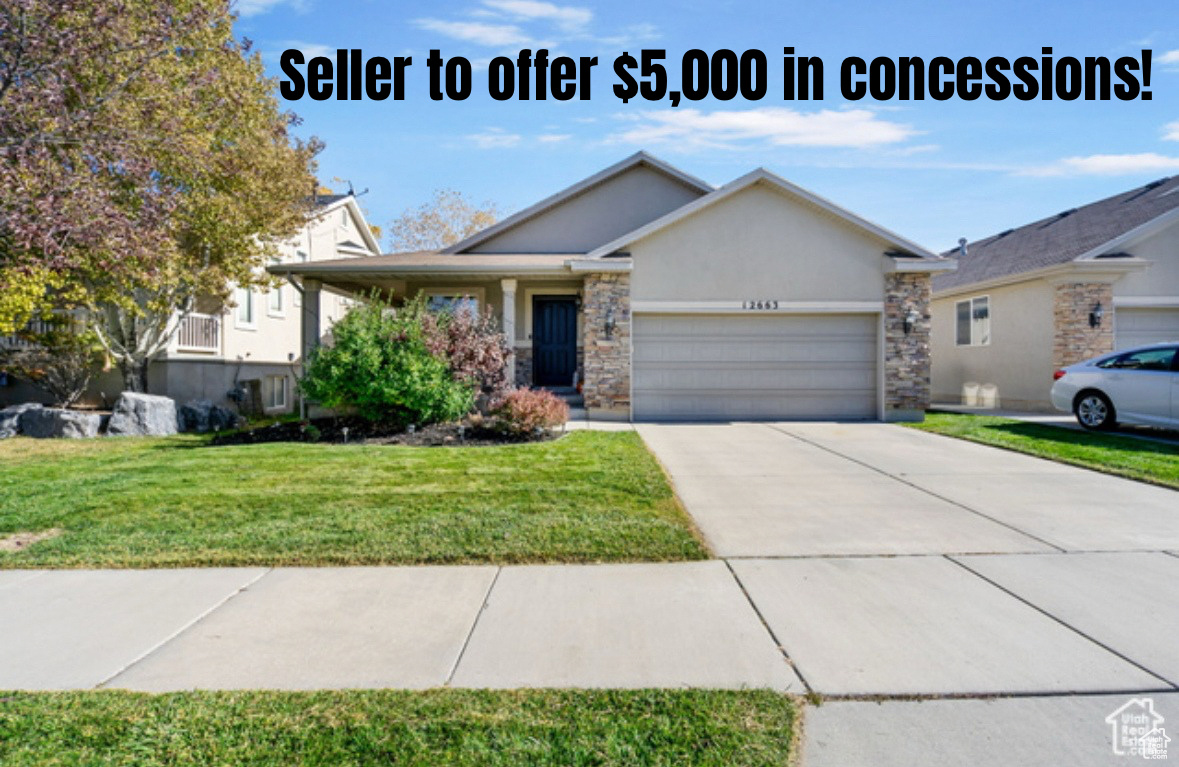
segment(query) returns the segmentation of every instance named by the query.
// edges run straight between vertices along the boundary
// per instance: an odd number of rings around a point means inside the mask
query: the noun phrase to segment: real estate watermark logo
[[[1106,717],[1105,721],[1111,728],[1113,753],[1120,756],[1139,757],[1152,760],[1167,760],[1167,746],[1171,739],[1163,727],[1164,717],[1155,711],[1153,698],[1134,698],[1121,706]]]

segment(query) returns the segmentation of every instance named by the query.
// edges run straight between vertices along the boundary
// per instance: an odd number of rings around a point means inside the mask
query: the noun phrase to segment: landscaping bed
[[[0,442],[0,538],[56,530],[60,534],[0,553],[0,568],[69,567],[297,566],[462,563],[597,562],[697,560],[709,555],[655,460],[634,432],[576,431],[558,440],[516,445],[430,449],[389,445],[277,443],[208,447],[212,437],[195,435],[109,440],[36,440],[19,437]]]
[[[923,423],[904,424],[911,428],[1012,450],[1123,477],[1179,489],[1179,447],[1115,434],[1087,432],[993,416],[936,412],[930,412]]]
[[[794,748],[798,711],[793,699],[773,692],[677,690],[596,691],[553,690],[479,691],[441,689],[422,692],[390,691],[288,692],[191,692],[155,696],[115,691],[50,693],[13,693],[0,696],[0,762],[9,767],[50,764],[156,765],[437,765],[446,767],[512,765],[662,765],[752,767],[789,765]]]
[[[328,417],[301,421],[282,421],[255,428],[249,428],[218,434],[210,443],[217,446],[255,444],[278,442],[320,442],[338,444],[368,444],[422,446],[486,446],[551,440],[562,433],[549,430],[539,430],[525,436],[494,428],[483,423],[467,420],[457,423],[435,424],[409,429],[400,425],[376,422],[357,417]]]

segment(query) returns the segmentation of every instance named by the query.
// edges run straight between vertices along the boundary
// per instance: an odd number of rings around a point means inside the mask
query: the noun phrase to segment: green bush
[[[473,385],[455,380],[445,356],[431,351],[423,328],[426,312],[424,299],[419,297],[396,309],[375,298],[350,310],[332,329],[333,343],[319,348],[311,356],[300,384],[305,396],[327,407],[354,409],[357,414],[369,420],[402,425],[457,420],[471,409],[474,397]]]

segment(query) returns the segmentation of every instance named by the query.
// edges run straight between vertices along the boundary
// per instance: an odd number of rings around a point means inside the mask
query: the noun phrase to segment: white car
[[[1053,404],[1059,410],[1073,412],[1081,426],[1088,429],[1107,430],[1121,423],[1179,429],[1179,342],[1169,342],[1134,348],[1096,357],[1055,372],[1051,396]]]

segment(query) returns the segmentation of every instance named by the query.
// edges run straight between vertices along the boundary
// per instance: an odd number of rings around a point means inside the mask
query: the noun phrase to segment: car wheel
[[[1109,399],[1104,394],[1094,391],[1084,393],[1075,400],[1074,407],[1074,413],[1079,424],[1086,429],[1095,430],[1110,430],[1116,425],[1116,414],[1113,406]]]

